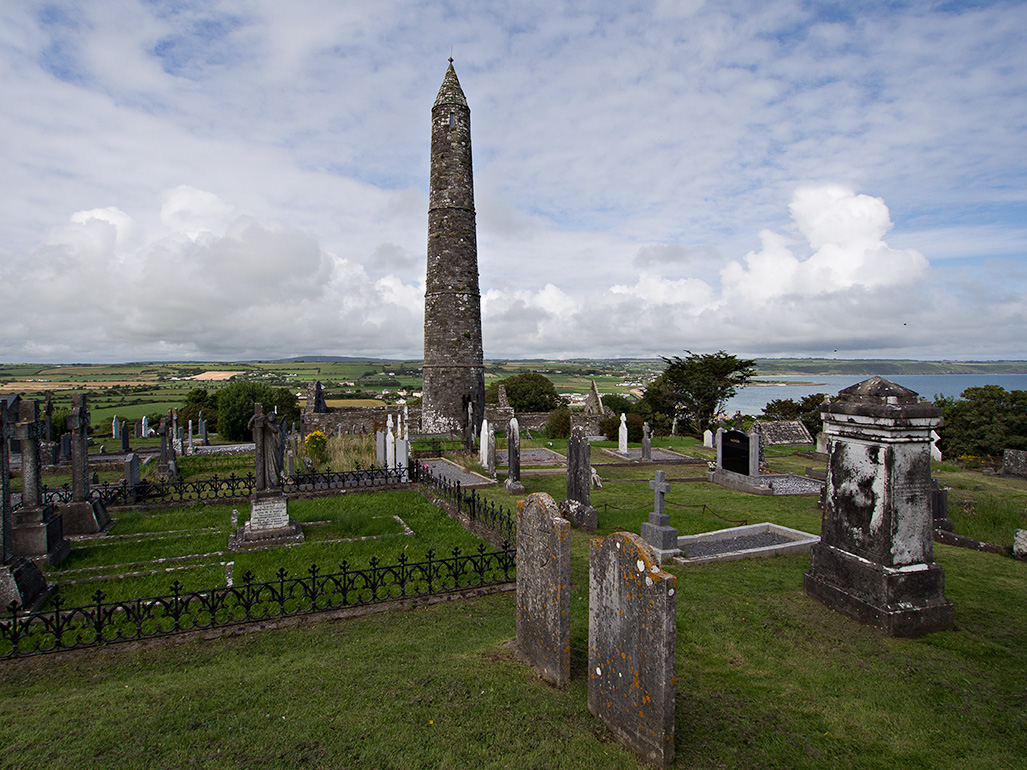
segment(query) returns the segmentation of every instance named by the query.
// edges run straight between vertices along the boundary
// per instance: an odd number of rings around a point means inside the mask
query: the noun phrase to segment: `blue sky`
[[[451,53],[471,108],[485,357],[654,356],[723,349],[743,355],[1027,359],[1027,61],[1027,5],[1019,2],[943,3],[688,2],[280,2],[264,0],[7,4],[0,7],[0,271],[4,325],[0,361],[268,358],[311,353],[420,358],[422,342],[430,110]]]

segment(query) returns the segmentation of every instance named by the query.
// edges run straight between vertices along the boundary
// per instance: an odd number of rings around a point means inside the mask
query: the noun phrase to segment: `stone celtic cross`
[[[650,488],[654,490],[654,512],[658,515],[664,515],[665,499],[665,494],[671,490],[670,484],[664,481],[665,477],[665,472],[661,470],[655,472],[655,479],[649,482]]]

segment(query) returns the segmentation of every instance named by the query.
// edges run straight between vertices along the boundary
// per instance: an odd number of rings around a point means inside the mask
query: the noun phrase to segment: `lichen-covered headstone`
[[[591,448],[589,440],[583,427],[577,425],[572,429],[567,445],[567,500],[560,506],[561,513],[579,528],[593,530],[597,528],[597,511],[591,505],[592,470],[590,465],[591,455]]]
[[[877,376],[841,391],[837,400],[821,407],[829,443],[828,470],[821,541],[811,548],[810,569],[804,574],[803,587],[808,595],[847,615],[896,636],[916,636],[953,627],[953,606],[944,596],[944,571],[933,561],[930,432],[942,422],[941,409],[920,402],[916,393]]]
[[[651,454],[652,450],[651,431],[648,422],[644,422],[643,427],[643,434],[641,456],[642,462],[651,462],[652,459]]]
[[[519,655],[543,678],[559,686],[568,683],[570,672],[570,555],[569,522],[561,517],[554,500],[546,493],[536,493],[528,496],[517,512],[517,600],[516,645]]]
[[[588,700],[589,711],[603,721],[620,741],[647,761],[661,767],[669,766],[674,756],[676,617],[676,577],[661,570],[647,544],[634,533],[617,532],[604,539],[592,539],[590,556]]]
[[[105,530],[111,523],[110,517],[102,501],[98,499],[91,499],[90,482],[88,464],[87,443],[90,420],[86,396],[82,394],[74,394],[72,398],[72,407],[66,423],[71,437],[72,471],[72,499],[68,504],[62,507],[60,513],[62,520],[64,535],[94,534]]]

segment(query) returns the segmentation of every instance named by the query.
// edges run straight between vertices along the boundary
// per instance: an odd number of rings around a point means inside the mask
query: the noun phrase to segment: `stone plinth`
[[[942,423],[940,409],[920,403],[916,393],[877,377],[840,391],[838,400],[821,408],[829,447],[826,505],[820,543],[812,546],[810,567],[803,580],[804,592],[848,616],[877,627],[892,636],[916,636],[953,627],[953,607],[944,595],[944,571],[933,562],[932,515],[930,464],[930,432]]]
[[[51,590],[47,585],[44,577],[38,567],[29,559],[17,558],[8,564],[0,566],[0,607],[5,613],[11,602],[17,602],[20,608],[31,611],[40,605],[49,597]]]
[[[588,708],[591,713],[601,719],[621,742],[648,762],[666,768],[674,758],[676,619],[676,578],[660,569],[647,545],[634,533],[617,532],[606,538],[591,540],[590,567],[588,682]]]
[[[534,493],[518,506],[517,531],[517,597],[516,648],[519,656],[542,677],[558,686],[564,686],[570,678],[570,555],[569,522],[560,517],[554,500],[546,493]]]
[[[90,499],[90,486],[87,449],[87,435],[90,423],[90,416],[85,395],[73,395],[71,413],[67,419],[67,426],[71,435],[72,471],[72,499],[69,504],[60,508],[64,535],[74,535],[93,534],[105,531],[111,525],[111,519],[102,501]]]
[[[62,517],[54,513],[53,506],[44,503],[42,493],[40,445],[44,430],[43,422],[39,418],[38,402],[24,400],[19,404],[20,414],[13,434],[21,440],[22,474],[22,505],[12,516],[11,539],[14,557],[30,557],[46,556],[51,566],[59,566],[70,554],[70,543],[63,537]]]
[[[288,499],[282,491],[271,489],[257,492],[251,496],[251,511],[250,520],[229,537],[229,549],[236,550],[273,546],[305,542],[300,524],[289,517],[288,510]]]
[[[649,514],[648,521],[641,523],[641,536],[652,549],[659,565],[681,552],[678,543],[678,530],[669,525],[669,517],[665,512],[665,494],[670,491],[670,484],[665,481],[665,471],[656,471],[654,480],[649,482],[650,488],[654,490],[654,511]]]

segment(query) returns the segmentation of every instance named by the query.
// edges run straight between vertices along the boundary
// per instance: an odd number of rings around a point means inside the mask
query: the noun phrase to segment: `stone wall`
[[[394,425],[403,414],[403,406],[392,405],[376,407],[347,407],[329,408],[329,412],[319,413],[303,413],[300,432],[304,436],[316,430],[320,430],[328,437],[336,435],[341,424],[344,434],[357,434],[362,433],[373,434],[376,430],[384,430],[388,416],[392,414]],[[418,432],[420,420],[420,407],[409,407],[410,433]]]

